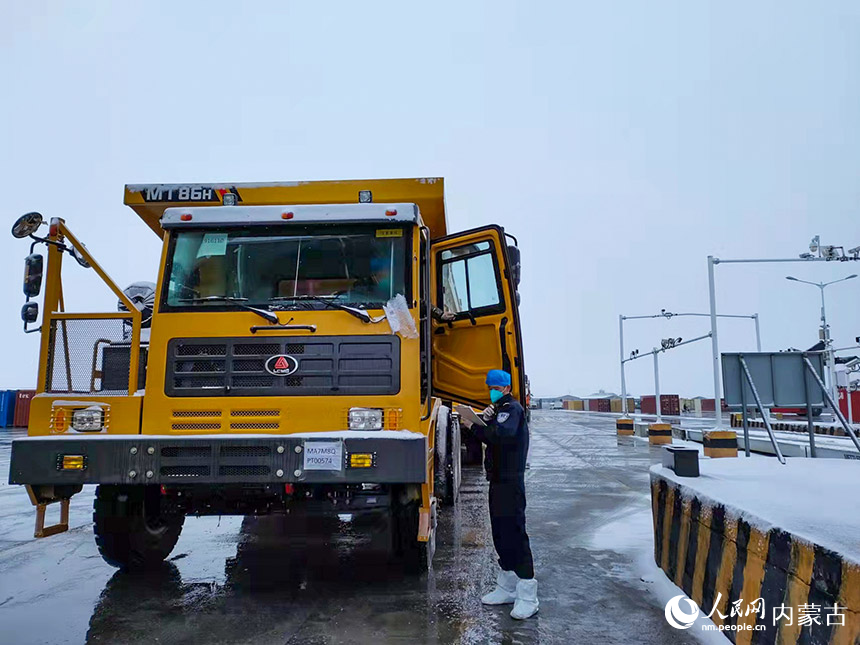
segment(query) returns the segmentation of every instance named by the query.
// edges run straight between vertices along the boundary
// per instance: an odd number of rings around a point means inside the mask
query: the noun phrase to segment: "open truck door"
[[[432,381],[434,394],[442,398],[483,408],[490,403],[485,377],[489,369],[502,369],[512,374],[512,395],[525,406],[525,382],[520,324],[518,312],[519,250],[514,246],[508,248],[504,231],[500,226],[488,226],[433,240],[431,246],[432,296],[436,308],[454,316],[450,321],[434,320],[432,326]]]

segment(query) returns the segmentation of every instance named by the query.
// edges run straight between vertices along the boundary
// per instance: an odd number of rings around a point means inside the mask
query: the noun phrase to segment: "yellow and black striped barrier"
[[[633,419],[623,417],[616,420],[617,435],[622,435],[626,436],[634,434],[634,423]]]
[[[801,540],[777,527],[764,531],[742,518],[735,517],[722,505],[697,496],[691,491],[652,472],[651,481],[655,561],[665,574],[709,615],[715,624],[730,626],[723,633],[736,643],[824,643],[834,645],[854,645],[860,642],[860,563],[853,562],[826,548]],[[800,619],[801,607],[816,606],[820,613],[808,623]],[[742,610],[758,600],[763,607],[764,617],[758,612],[731,611],[739,600]],[[837,602],[841,615],[831,621],[825,610],[830,611]],[[785,616],[791,608],[792,621]]]
[[[649,425],[648,430],[649,444],[653,445],[664,444],[672,444],[672,432],[671,425],[667,423],[654,423]]]
[[[731,430],[715,430],[703,432],[703,441],[704,455],[713,458],[723,458],[738,457],[738,452],[737,435],[735,431]]]

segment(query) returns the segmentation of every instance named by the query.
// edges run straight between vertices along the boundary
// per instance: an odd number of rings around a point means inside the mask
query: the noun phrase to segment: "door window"
[[[497,272],[491,243],[487,241],[480,242],[442,251],[441,256],[441,292],[439,300],[443,305],[444,311],[456,314],[467,313],[491,313],[498,310],[503,306],[497,278]]]

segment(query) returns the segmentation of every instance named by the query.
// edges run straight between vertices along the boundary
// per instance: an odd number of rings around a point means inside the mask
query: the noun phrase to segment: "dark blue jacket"
[[[486,444],[485,463],[487,478],[491,481],[510,481],[524,478],[524,474],[529,444],[529,434],[525,412],[520,403],[508,394],[493,405],[496,413],[493,419],[487,423],[487,427],[472,426],[477,438]]]

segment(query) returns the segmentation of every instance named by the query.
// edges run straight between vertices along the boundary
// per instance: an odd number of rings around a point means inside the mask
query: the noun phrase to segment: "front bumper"
[[[287,435],[205,436],[183,437],[160,435],[101,435],[86,437],[55,436],[22,438],[12,442],[9,483],[38,485],[57,484],[169,484],[321,483],[425,483],[428,439],[422,434],[406,431],[380,431],[372,433],[327,432]],[[319,470],[306,469],[305,449],[308,444],[321,441],[341,446],[341,469]],[[83,470],[61,470],[63,455],[82,455],[86,465]],[[350,468],[350,453],[373,454],[373,467]]]

